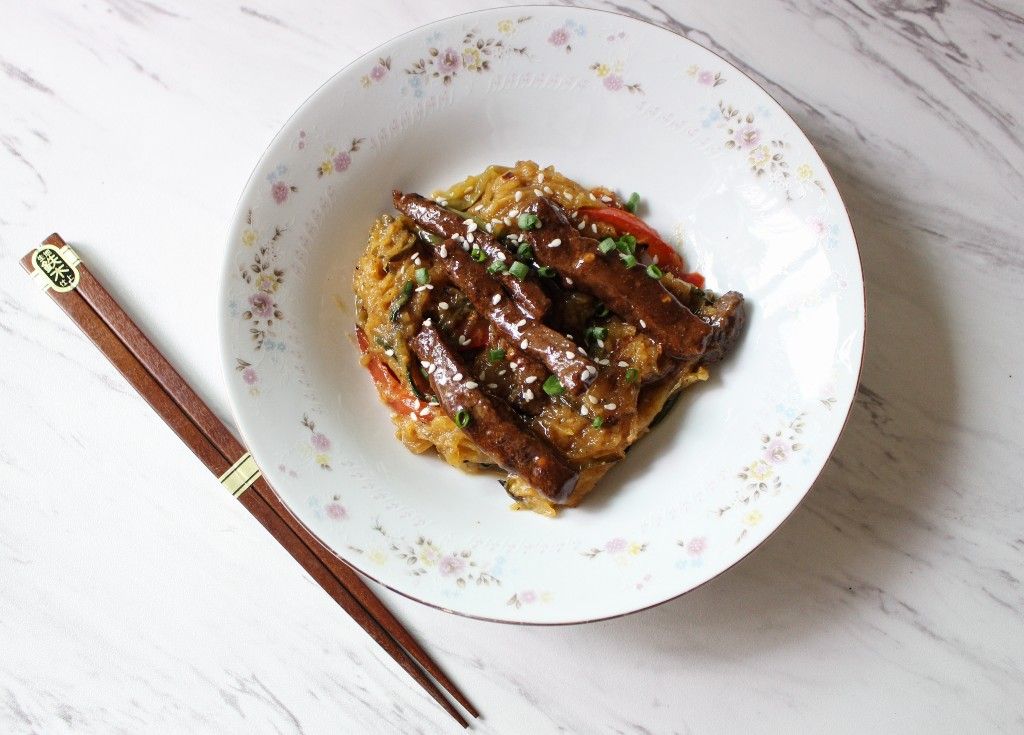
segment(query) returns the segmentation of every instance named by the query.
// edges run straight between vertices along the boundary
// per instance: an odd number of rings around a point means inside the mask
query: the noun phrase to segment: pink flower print
[[[715,81],[715,76],[711,71],[706,70],[699,72],[697,79],[698,83],[709,86],[713,85]]]
[[[271,193],[276,203],[281,204],[287,200],[290,190],[288,185],[284,182],[279,180],[273,183]]]
[[[348,518],[348,513],[344,506],[336,502],[331,502],[325,506],[325,511],[328,517],[334,520],[344,520]]]
[[[604,78],[604,86],[611,91],[619,91],[624,85],[622,77],[616,74],[610,74]]]
[[[331,442],[327,436],[319,432],[313,432],[310,439],[312,445],[315,450],[319,452],[327,452],[331,446]]]
[[[615,553],[623,551],[626,548],[627,544],[626,540],[622,538],[615,538],[608,541],[605,545],[605,550],[610,553]]]
[[[255,369],[251,367],[246,367],[242,372],[242,378],[244,382],[248,385],[253,385],[258,382],[258,377],[257,373]]]
[[[441,575],[446,576],[458,575],[465,567],[465,562],[461,557],[453,555],[446,555],[439,561],[438,569]]]
[[[333,159],[333,163],[335,171],[344,171],[351,165],[351,156],[346,152],[340,152]]]
[[[733,138],[736,145],[740,148],[752,148],[761,140],[761,131],[750,124],[745,124],[736,130]]]
[[[552,31],[548,40],[550,44],[557,46],[563,46],[569,41],[569,33],[567,29],[563,27],[559,27]]]
[[[437,62],[437,67],[440,72],[444,74],[448,74],[457,70],[461,63],[461,58],[458,52],[449,47],[440,56]]]
[[[536,593],[532,590],[528,590],[519,594],[519,598],[524,604],[528,604],[532,603],[536,601]]]
[[[692,556],[698,556],[702,554],[707,547],[707,540],[705,537],[702,536],[693,538],[687,543],[686,548],[687,552]]]
[[[270,296],[266,293],[261,291],[253,294],[249,298],[249,303],[254,316],[262,318],[268,318],[272,316],[273,312],[273,302]]]
[[[775,438],[766,446],[764,455],[765,461],[773,463],[780,463],[787,459],[789,452],[789,447],[786,442],[779,438]]]
[[[386,75],[387,71],[384,66],[378,64],[371,69],[370,76],[374,81],[380,81]]]

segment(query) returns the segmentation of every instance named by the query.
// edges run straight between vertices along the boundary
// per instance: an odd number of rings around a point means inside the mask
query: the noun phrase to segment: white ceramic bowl
[[[713,577],[750,552],[789,515],[814,482],[839,436],[856,388],[862,353],[864,314],[862,278],[854,237],[842,202],[819,156],[789,116],[757,85],[712,52],[670,32],[616,14],[572,8],[526,7],[483,11],[444,20],[400,36],[342,70],[309,98],[270,144],[243,192],[227,246],[220,312],[223,359],[237,425],[266,476],[297,516],[344,559],[387,587],[428,604],[465,615],[510,622],[572,623],[626,614],[680,595]],[[639,443],[582,506],[553,519],[513,511],[494,476],[465,476],[431,455],[413,456],[398,441],[353,345],[352,268],[374,217],[390,210],[391,188],[427,193],[496,162],[510,164],[525,157],[586,183],[642,193],[645,218],[679,246],[691,267],[706,273],[710,288],[744,292],[749,316],[745,337],[707,383],[689,390],[664,423]]]

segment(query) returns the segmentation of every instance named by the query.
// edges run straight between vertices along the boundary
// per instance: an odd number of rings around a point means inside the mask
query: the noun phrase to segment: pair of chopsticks
[[[88,270],[59,235],[53,234],[20,261],[26,269],[201,461],[327,593],[336,602],[464,728],[469,723],[426,674],[432,676],[474,718],[480,714],[351,567],[338,558],[293,516],[259,471],[250,455]]]

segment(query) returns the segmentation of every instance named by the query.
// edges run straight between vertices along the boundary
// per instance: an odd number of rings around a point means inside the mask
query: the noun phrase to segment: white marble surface
[[[456,618],[381,592],[485,712],[476,729],[484,733],[958,732],[1024,731],[1024,370],[1024,245],[1021,234],[1024,182],[1024,7],[1012,0],[652,3],[594,3],[649,18],[714,49],[761,81],[799,121],[831,167],[859,235],[868,287],[868,345],[863,381],[849,426],[823,476],[794,517],[751,558],[702,589],[652,611],[601,624],[563,628],[509,627]],[[336,68],[407,28],[474,7],[464,0],[389,3],[131,0],[32,3],[0,1],[0,733],[201,733],[454,732],[458,730],[212,481],[201,467],[52,303],[32,288],[15,260],[52,230],[62,232],[216,409],[227,414],[213,315],[222,241],[238,193],[263,147],[295,107]]]

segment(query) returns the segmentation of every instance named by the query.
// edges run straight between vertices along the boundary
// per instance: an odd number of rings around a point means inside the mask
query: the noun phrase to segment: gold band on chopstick
[[[251,454],[247,452],[219,478],[220,483],[236,498],[240,495],[261,477],[261,472]]]
[[[72,290],[79,284],[80,276],[77,267],[81,260],[72,248],[67,245],[59,248],[49,243],[43,243],[34,252],[31,259],[33,268],[32,277],[40,288],[45,291],[51,289],[57,292],[64,293]]]

